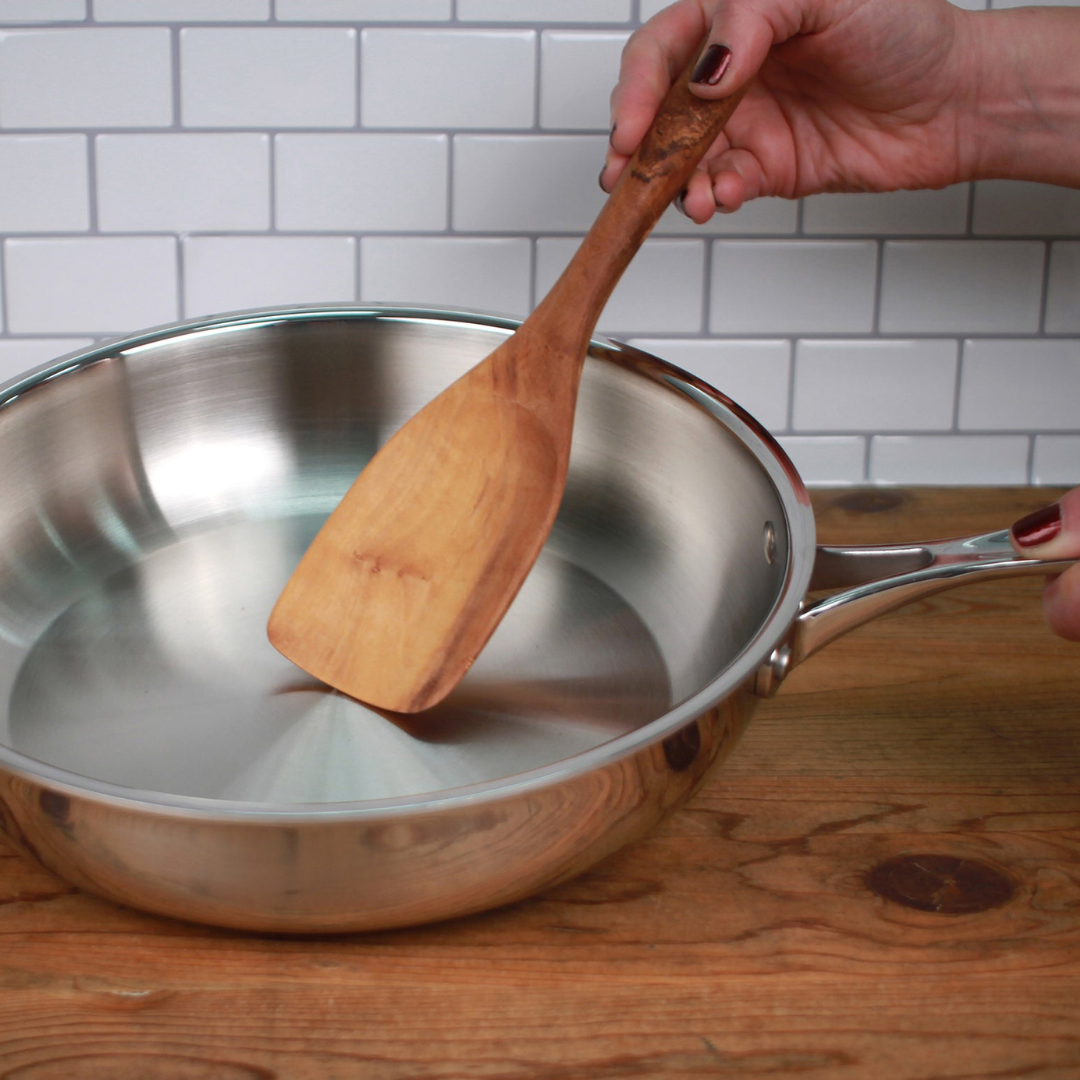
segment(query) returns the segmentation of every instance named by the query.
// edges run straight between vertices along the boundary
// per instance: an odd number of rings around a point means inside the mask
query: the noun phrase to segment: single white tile
[[[269,135],[255,133],[104,135],[96,139],[98,226],[105,231],[142,231],[263,230],[270,225],[270,192]]]
[[[1076,6],[1077,0],[990,0],[990,7],[995,9],[1021,7],[1034,6]]]
[[[690,333],[700,332],[702,325],[705,250],[701,241],[650,239],[645,242],[624,274],[600,316],[597,329],[600,334]],[[541,238],[537,243],[537,299],[548,292],[579,246],[579,238]]]
[[[438,231],[446,227],[447,207],[448,141],[447,135],[389,134],[289,134],[276,136],[276,221],[279,228],[289,230]]]
[[[1080,242],[1058,242],[1051,245],[1045,328],[1049,333],[1067,333],[1080,331]]]
[[[533,136],[459,135],[454,138],[452,225],[457,231],[501,232],[582,232],[591,225],[606,198],[597,183],[607,144],[605,136]]]
[[[946,430],[952,428],[958,347],[954,340],[803,340],[796,345],[793,414],[794,431],[860,431],[864,432]]]
[[[959,426],[962,430],[1055,430],[1080,428],[1080,339],[993,340],[977,339],[964,342],[960,387]]]
[[[107,334],[129,332],[177,319],[177,265],[175,239],[166,237],[86,237],[82,238],[16,239],[5,241],[5,275],[8,327],[13,333],[78,334]]]
[[[743,340],[635,338],[632,344],[697,376],[733,400],[770,431],[781,431],[787,427],[791,344],[785,340]]]
[[[966,231],[969,187],[966,183],[939,190],[899,191],[884,193],[828,193],[804,198],[803,234],[844,234],[875,235],[900,234],[959,235]]]
[[[540,126],[544,128],[608,131],[611,124],[609,97],[618,77],[622,50],[628,37],[628,33],[612,33],[558,30],[544,32],[541,37]]]
[[[385,21],[399,22],[448,20],[451,15],[451,0],[276,0],[276,17],[278,21],[332,22],[362,22]]]
[[[563,23],[598,22],[626,23],[631,19],[631,0],[510,0],[457,0],[457,18],[461,21],[528,22],[554,22]]]
[[[1032,481],[1037,484],[1070,485],[1080,484],[1080,435],[1040,435],[1035,438]]]
[[[528,313],[530,304],[531,244],[526,238],[400,237],[369,237],[361,239],[360,268],[360,299],[365,302],[401,302],[431,306],[443,306],[522,317]]]
[[[0,137],[0,232],[10,233],[27,232],[80,231],[89,228],[87,145],[84,135],[9,135]]]
[[[356,31],[350,28],[185,28],[180,34],[182,123],[192,127],[351,127],[356,121]]]
[[[886,484],[962,485],[1021,485],[1027,482],[1028,436],[982,435],[926,435],[904,436],[883,435],[872,438],[870,452],[870,480]]]
[[[445,128],[531,128],[534,120],[536,52],[536,32],[529,30],[476,30],[379,28],[362,30],[360,74],[361,122],[366,127]]]
[[[48,338],[0,339],[0,383],[5,383],[53,360],[85,347],[92,345],[94,339],[89,337],[79,338],[68,337],[66,338]]]
[[[1045,245],[1033,241],[949,240],[886,241],[883,259],[880,328],[884,333],[1032,333],[1038,329]]]
[[[267,21],[270,16],[270,0],[93,0],[93,16],[98,23],[111,21],[142,23],[155,22],[222,22]]]
[[[355,241],[350,237],[194,237],[185,239],[183,253],[184,266],[185,316],[192,317],[217,312],[280,305],[349,301],[355,298]]]
[[[86,0],[0,0],[0,23],[41,23],[84,20],[86,16]]]
[[[869,241],[725,240],[714,242],[710,310],[710,329],[715,333],[864,333],[872,330],[875,287],[876,245]]]
[[[782,448],[792,461],[805,483],[811,486],[851,485],[865,482],[866,439],[859,436],[781,436],[778,440]]]
[[[671,6],[671,0],[639,0],[640,12],[640,21],[644,23],[665,8]]]
[[[709,221],[702,225],[697,224],[671,206],[664,213],[654,230],[656,234],[727,236],[790,236],[796,233],[798,226],[798,201],[779,198],[767,197],[750,201],[732,213],[715,213]]]
[[[948,0],[955,6],[969,10],[985,10],[988,6],[988,0]]]
[[[107,128],[168,126],[173,120],[170,33],[166,28],[60,28],[55,29],[0,31],[0,128]]]
[[[1074,236],[1080,234],[1080,191],[1052,185],[1022,181],[992,180],[975,183],[973,215],[973,231],[976,235],[1051,236]]]

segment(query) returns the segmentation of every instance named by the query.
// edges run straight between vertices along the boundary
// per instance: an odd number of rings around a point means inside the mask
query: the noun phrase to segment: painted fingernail
[[[688,216],[685,207],[685,199],[689,190],[684,188],[676,198],[675,203],[677,210],[685,216]]]
[[[617,124],[612,124],[609,134],[609,144],[611,144],[617,129]]]
[[[691,82],[712,86],[717,85],[730,64],[732,54],[728,47],[718,44],[711,44],[704,52],[694,70],[691,77]]]
[[[607,168],[607,164],[605,163],[601,170],[599,175],[598,182],[602,191],[606,191],[603,184],[603,179]]]
[[[1017,544],[1023,548],[1031,548],[1047,543],[1060,533],[1062,525],[1060,506],[1055,503],[1034,512],[1018,520],[1011,528],[1012,535]]]

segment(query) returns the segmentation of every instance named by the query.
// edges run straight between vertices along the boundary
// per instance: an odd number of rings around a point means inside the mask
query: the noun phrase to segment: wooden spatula
[[[273,645],[301,668],[343,692],[372,705],[397,712],[416,712],[435,705],[461,680],[508,608],[547,538],[563,495],[580,374],[593,330],[607,300],[634,254],[725,124],[742,94],[709,103],[688,90],[691,65],[668,95],[649,132],[567,268],[540,305],[509,339],[408,421],[371,460],[323,526],[286,585],[269,619],[268,634]]]

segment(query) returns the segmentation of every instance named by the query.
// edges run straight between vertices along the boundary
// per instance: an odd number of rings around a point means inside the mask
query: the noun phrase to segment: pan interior
[[[269,609],[315,531],[370,455],[408,416],[494,347],[506,329],[450,318],[288,316],[193,328],[134,344],[33,386],[0,410],[0,692],[8,704],[0,729],[4,747],[67,772],[136,791],[280,806],[418,796],[512,777],[592,750],[652,722],[720,676],[769,617],[785,579],[788,540],[782,504],[758,462],[740,439],[692,400],[611,353],[586,362],[566,497],[550,540],[504,621],[460,687],[437,709],[413,718],[384,716],[316,682],[274,651],[264,636]]]
[[[390,798],[479,783],[570,757],[663,714],[671,698],[666,668],[653,638],[638,616],[613,590],[553,551],[547,550],[465,683],[447,701],[422,716],[387,718],[305,675],[267,644],[264,625],[285,577],[305,549],[319,523],[309,517],[226,525],[188,537],[95,584],[53,621],[32,648],[18,673],[11,696],[11,746],[28,756],[118,785],[175,794],[263,803],[301,803]]]

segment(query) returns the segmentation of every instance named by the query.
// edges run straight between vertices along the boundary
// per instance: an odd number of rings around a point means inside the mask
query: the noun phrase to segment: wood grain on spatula
[[[742,94],[714,102],[703,101],[688,89],[690,66],[669,94],[646,137],[562,277],[516,333],[407,422],[371,460],[318,533],[281,594],[267,626],[271,643],[301,668],[347,694],[384,709],[413,713],[434,706],[462,679],[507,610],[550,532],[564,490],[581,369],[598,317],[631,258],[726,123]]]

